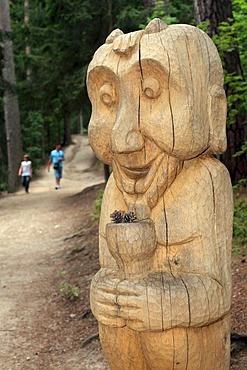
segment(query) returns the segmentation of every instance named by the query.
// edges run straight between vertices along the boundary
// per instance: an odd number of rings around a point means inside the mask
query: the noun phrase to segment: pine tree
[[[9,0],[0,0],[0,25],[1,41],[0,46],[2,50],[3,63],[2,74],[4,89],[4,110],[5,126],[7,141],[8,165],[8,191],[13,193],[17,186],[18,172],[18,168],[20,163],[22,151],[21,146],[21,134],[20,125],[19,106],[16,91],[16,82],[12,40],[10,36],[11,34]]]

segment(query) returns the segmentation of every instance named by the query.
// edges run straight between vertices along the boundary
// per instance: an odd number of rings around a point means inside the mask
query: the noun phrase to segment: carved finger
[[[126,307],[120,307],[119,314],[119,315],[122,319],[129,320],[136,322],[142,322],[142,311],[140,308]]]
[[[141,295],[144,289],[144,287],[136,285],[136,284],[130,281],[124,280],[126,281],[121,282],[117,287],[118,291],[118,294],[124,296],[124,295],[129,296],[133,296],[137,297]]]
[[[137,309],[141,307],[141,304],[140,297],[136,296],[118,295],[117,298],[117,303],[121,308],[130,309]]]
[[[106,302],[99,302],[98,300],[97,305],[95,308],[97,313],[102,316],[102,315],[106,317],[120,317],[119,313],[119,309],[117,305],[115,304],[106,304]]]
[[[126,323],[124,319],[113,317],[101,315],[95,315],[95,316],[99,322],[105,325],[115,327],[122,327],[126,326]]]

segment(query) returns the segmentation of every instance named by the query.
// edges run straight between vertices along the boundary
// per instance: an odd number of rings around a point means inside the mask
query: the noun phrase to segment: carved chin
[[[182,169],[183,161],[168,155],[162,152],[149,167],[137,168],[127,168],[121,165],[116,161],[113,162],[113,172],[116,183],[120,191],[122,192],[127,203],[133,203],[136,198],[144,197],[149,207],[152,208],[156,205],[159,199],[175,179]]]

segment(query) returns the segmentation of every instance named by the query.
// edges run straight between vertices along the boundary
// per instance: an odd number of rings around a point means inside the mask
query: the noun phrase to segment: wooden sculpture
[[[91,287],[91,309],[98,321],[102,348],[112,370],[227,370],[229,366],[231,285],[231,242],[233,209],[231,184],[227,170],[214,156],[226,150],[225,126],[226,122],[226,103],[221,62],[214,44],[207,35],[197,28],[187,25],[176,25],[168,26],[158,19],[154,19],[144,30],[126,34],[119,30],[113,31],[102,46],[97,50],[88,69],[88,91],[92,106],[92,114],[89,126],[89,137],[90,143],[98,158],[114,169],[106,187],[102,205],[99,236],[100,270],[93,279]],[[136,215],[131,222],[124,222],[124,214]],[[120,214],[113,223],[111,216],[115,212]]]

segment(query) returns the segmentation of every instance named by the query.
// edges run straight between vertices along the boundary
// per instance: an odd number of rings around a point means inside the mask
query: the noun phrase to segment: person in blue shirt
[[[65,159],[64,153],[61,148],[61,144],[57,144],[55,149],[51,151],[50,156],[47,167],[49,173],[51,164],[53,165],[55,181],[55,188],[56,190],[61,188],[60,182],[62,177],[63,162]]]

